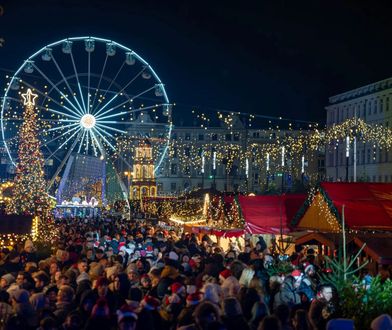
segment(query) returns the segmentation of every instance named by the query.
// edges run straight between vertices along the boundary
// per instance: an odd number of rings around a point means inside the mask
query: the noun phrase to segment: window
[[[215,133],[214,132],[211,136],[211,140],[213,141],[217,141],[218,139],[218,135]]]
[[[384,178],[384,182],[388,182],[388,175],[385,175]]]
[[[186,147],[184,151],[186,157],[190,157],[190,148],[188,147]]]
[[[383,100],[381,99],[379,104],[380,112],[381,114],[383,111]]]
[[[368,106],[368,115],[371,115],[371,101],[369,101],[367,102]]]
[[[375,174],[373,177],[373,181],[371,182],[377,182],[376,179],[377,181]]]
[[[382,163],[383,159],[382,161],[382,151],[383,150],[379,149],[379,158],[378,156],[379,160],[379,163]]]
[[[329,154],[328,157],[328,165],[329,167],[333,167],[334,165],[334,156],[333,154]]]
[[[374,100],[373,103],[373,114],[376,114],[377,112],[377,100]]]
[[[177,183],[173,182],[171,184],[171,192],[175,192],[176,190],[176,184]]]
[[[163,183],[159,183],[158,182],[157,187],[158,192],[163,192]]]
[[[198,140],[201,141],[205,140],[204,139],[204,134],[199,134],[198,136]]]
[[[259,138],[259,132],[253,132],[253,138]]]
[[[385,162],[388,162],[389,160],[389,155],[388,151],[385,151]]]
[[[389,111],[389,97],[387,97],[386,100],[386,111]]]
[[[172,139],[175,140],[177,140],[177,133],[173,133],[172,135]]]
[[[240,139],[240,135],[237,133],[235,133],[234,136],[234,141],[239,141]]]
[[[177,164],[171,164],[171,175],[177,175]]]
[[[186,133],[185,136],[185,140],[190,140],[191,138],[191,134],[190,133]]]
[[[190,166],[188,165],[186,165],[184,170],[184,174],[186,175],[190,175]]]
[[[383,176],[379,175],[378,182],[382,182],[382,177]]]
[[[232,139],[232,135],[230,134],[226,134],[225,137],[226,142],[227,141],[231,141]]]
[[[370,163],[371,159],[371,151],[369,148],[367,151],[367,163]]]
[[[362,164],[365,164],[365,150],[362,150]]]

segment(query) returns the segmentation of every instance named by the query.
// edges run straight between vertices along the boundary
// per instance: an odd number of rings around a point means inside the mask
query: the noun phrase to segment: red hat
[[[119,243],[118,247],[119,251],[121,247],[125,246],[125,242],[123,241]]]
[[[306,262],[303,264],[304,270],[305,274],[306,273],[312,269],[314,270],[314,266],[308,262]]]
[[[143,307],[149,310],[153,310],[157,309],[160,305],[160,301],[156,298],[152,296],[148,295],[146,295],[143,300],[142,303]]]
[[[184,290],[184,286],[180,283],[178,282],[176,282],[172,284],[170,288],[172,293],[179,293]]]
[[[232,275],[231,271],[228,269],[224,269],[226,270],[221,271],[219,275],[219,277],[222,281],[226,279]]]
[[[190,294],[187,296],[186,301],[189,306],[192,306],[198,304],[202,300],[202,296],[199,293],[195,292],[197,293]]]
[[[188,264],[190,264],[188,265],[192,268],[195,268],[196,267],[196,263],[195,260],[191,259],[190,259]]]
[[[302,276],[302,272],[300,270],[296,269],[297,270],[292,271],[291,276],[292,276],[297,280]]]

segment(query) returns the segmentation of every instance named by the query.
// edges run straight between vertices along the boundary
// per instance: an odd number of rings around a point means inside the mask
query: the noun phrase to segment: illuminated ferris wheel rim
[[[150,64],[134,51],[131,49],[113,40],[89,36],[83,36],[81,37],[72,37],[59,40],[50,44],[46,45],[37,51],[26,60],[23,63],[13,75],[6,89],[3,99],[1,113],[1,122],[2,136],[7,153],[13,165],[16,166],[7,142],[7,138],[5,134],[4,117],[4,111],[10,90],[13,83],[19,79],[18,76],[28,63],[33,63],[35,58],[47,50],[60,45],[60,46],[67,42],[80,41],[97,41],[108,45],[112,45],[135,57],[152,74],[156,81],[160,86],[160,90],[165,103],[161,105],[169,107],[170,104],[164,85],[159,77]],[[94,114],[90,114],[89,107],[81,106],[78,109],[82,111],[77,113],[79,118],[74,118],[75,125],[77,123],[81,130],[80,134],[87,132],[91,132],[98,127],[96,127],[99,117],[100,116],[94,116]],[[168,128],[167,139],[164,149],[156,167],[156,171],[159,168],[168,150],[172,128],[172,122],[170,119],[167,124]],[[88,98],[90,93],[88,89]],[[79,134],[76,138],[80,138]],[[100,154],[104,154],[102,150]]]

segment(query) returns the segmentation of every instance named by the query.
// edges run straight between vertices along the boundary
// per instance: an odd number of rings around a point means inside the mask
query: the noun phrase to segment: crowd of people
[[[130,221],[122,218],[102,217],[93,219],[74,218],[61,220],[57,224],[60,235],[51,243],[52,251],[50,256],[39,253],[31,240],[25,241],[23,246],[16,246],[12,249],[4,248],[0,254],[0,329],[106,329],[167,330],[176,329],[263,330],[354,329],[353,320],[339,318],[336,301],[338,296],[332,286],[318,283],[316,274],[319,270],[317,257],[313,251],[293,253],[286,261],[294,267],[290,274],[272,274],[268,267],[278,257],[273,255],[262,237],[254,244],[248,240],[243,247],[233,244],[225,251],[206,234],[201,239],[194,234],[184,233],[165,227],[153,226],[141,221]],[[373,330],[392,329],[392,318],[388,315],[381,315],[370,325]]]

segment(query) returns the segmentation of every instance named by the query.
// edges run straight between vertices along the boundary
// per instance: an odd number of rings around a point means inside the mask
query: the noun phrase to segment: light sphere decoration
[[[84,114],[80,121],[80,125],[85,129],[90,129],[94,128],[95,124],[96,124],[96,120],[94,116],[90,114]]]
[[[11,166],[15,167],[18,162],[19,131],[23,122],[23,111],[26,104],[33,106],[37,115],[37,129],[45,164],[45,175],[49,182],[49,188],[64,172],[69,159],[75,159],[79,157],[92,157],[105,162],[121,174],[124,168],[132,168],[134,146],[148,138],[153,146],[155,172],[159,169],[168,152],[172,127],[172,105],[169,100],[164,84],[156,72],[148,62],[133,50],[112,40],[88,36],[83,36],[64,39],[48,44],[35,52],[22,62],[21,66],[11,75],[7,76],[4,96],[1,101],[1,132],[5,150],[9,157]]]

